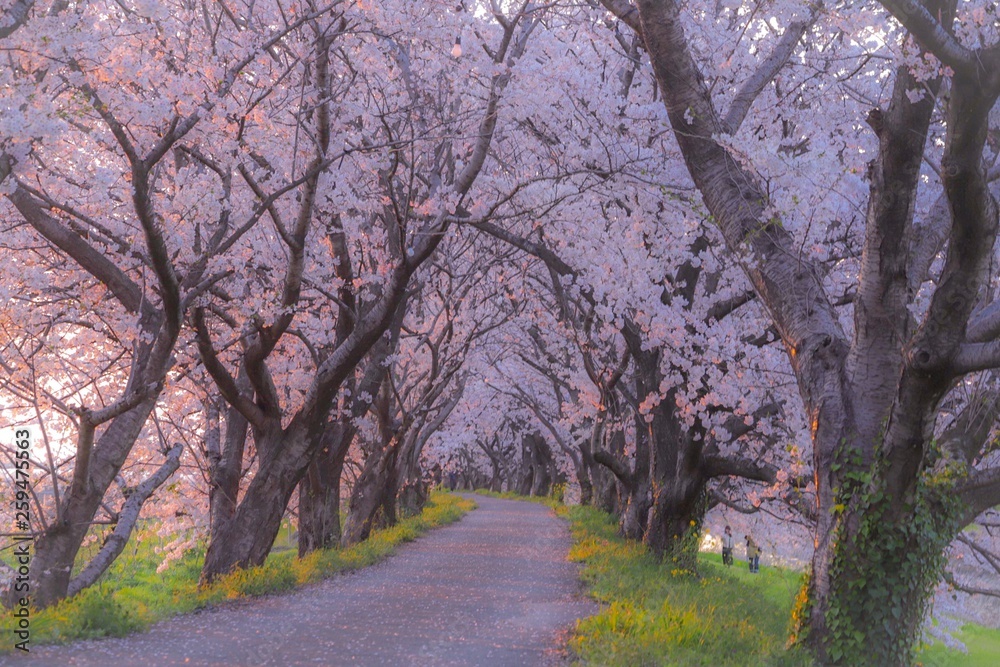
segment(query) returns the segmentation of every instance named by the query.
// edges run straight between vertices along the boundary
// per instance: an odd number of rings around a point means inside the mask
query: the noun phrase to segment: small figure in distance
[[[749,533],[745,536],[746,540],[746,549],[749,567],[749,571],[752,573],[759,573],[759,560],[762,550]]]
[[[725,565],[730,566],[733,564],[733,553],[734,541],[730,526],[726,524],[722,538],[722,560]]]

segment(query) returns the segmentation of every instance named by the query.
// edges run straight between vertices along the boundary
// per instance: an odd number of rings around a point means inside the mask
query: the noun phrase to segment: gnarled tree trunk
[[[373,528],[394,523],[396,517],[386,515],[386,510],[394,505],[395,491],[393,483],[396,461],[400,445],[399,440],[391,440],[369,454],[362,472],[355,483],[351,496],[349,508],[341,541],[342,546],[349,546],[360,542],[369,536]]]
[[[329,424],[323,435],[323,444],[299,485],[299,511],[298,552],[300,558],[318,549],[327,549],[338,545],[341,538],[340,510],[341,478],[347,453],[355,434],[354,426],[338,422]]]
[[[214,531],[207,550],[201,577],[202,583],[210,583],[220,576],[235,570],[263,564],[276,538],[291,495],[311,461],[317,445],[311,444],[319,439],[320,433],[310,434],[302,424],[294,424],[284,431],[279,425],[255,433],[259,463],[259,467],[230,520]]]

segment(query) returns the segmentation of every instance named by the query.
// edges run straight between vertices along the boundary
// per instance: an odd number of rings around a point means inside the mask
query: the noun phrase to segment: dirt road
[[[545,507],[532,503],[475,497],[479,507],[457,523],[431,532],[379,565],[294,592],[183,616],[159,624],[146,633],[122,639],[80,642],[62,647],[34,647],[27,661],[19,656],[0,656],[0,665],[31,665],[246,666],[283,665],[454,665],[511,666],[560,664],[559,641],[576,619],[594,612],[595,605],[577,595],[576,567],[565,560],[570,541],[566,526]]]

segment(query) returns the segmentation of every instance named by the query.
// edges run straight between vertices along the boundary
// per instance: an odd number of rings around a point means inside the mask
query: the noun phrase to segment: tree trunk
[[[706,509],[705,496],[707,478],[703,469],[702,455],[704,436],[685,426],[676,413],[676,400],[672,389],[652,411],[650,459],[650,471],[652,494],[652,503],[644,539],[646,544],[657,557],[675,562],[678,568],[696,572],[699,533]]]
[[[700,530],[706,508],[705,495],[708,478],[704,471],[703,452],[704,435],[685,425],[676,413],[675,390],[671,390],[646,415],[636,414],[636,452],[628,505],[622,510],[621,529],[626,536],[641,538],[656,557],[676,562],[678,568],[695,571]],[[634,361],[636,400],[644,400],[650,393],[658,392],[662,378],[660,349],[643,349],[641,336],[634,327],[624,327],[623,333]]]
[[[551,470],[553,461],[553,456],[551,450],[541,434],[535,432],[531,435],[532,447],[532,478],[530,496],[543,497],[548,495],[552,482]]]
[[[420,479],[416,479],[405,483],[400,489],[398,496],[398,511],[404,517],[414,516],[420,513],[423,509],[429,497],[429,490],[426,484]]]
[[[327,549],[338,545],[341,539],[340,506],[341,478],[346,456],[355,433],[353,426],[342,423],[331,423],[324,432],[322,446],[299,485],[299,516],[298,553],[300,558],[318,549]]]
[[[603,466],[597,465],[591,471],[595,489],[595,505],[609,514],[620,518],[620,512],[624,510],[624,500],[627,496],[627,492],[623,493],[619,481],[612,471]],[[620,429],[616,429],[607,439],[611,455],[619,459],[624,456],[624,434]],[[595,447],[601,447],[598,442]]]
[[[676,562],[681,568],[695,571],[701,526],[706,509],[706,487],[708,479],[703,469],[702,448],[704,436],[696,440],[696,432],[682,428],[675,412],[673,395],[669,395],[656,410],[658,414],[653,423],[655,437],[651,451],[651,463],[653,498],[644,541],[657,556]]]
[[[393,479],[396,460],[399,450],[399,441],[394,439],[370,453],[364,467],[353,488],[348,512],[341,541],[342,546],[350,546],[367,539],[374,527],[394,519],[394,510],[391,517],[385,515],[388,505],[394,505],[395,499]]]
[[[620,534],[625,538],[640,541],[644,540],[646,531],[649,521],[649,511],[652,505],[648,483],[628,496],[627,503],[621,517],[619,529]]]
[[[394,495],[398,496],[399,510],[404,516],[411,516],[420,513],[429,495],[428,485],[424,481],[420,461],[423,450],[432,434],[436,432],[447,419],[459,402],[464,391],[464,380],[459,380],[456,390],[452,396],[438,411],[437,415],[428,422],[425,416],[419,419],[416,427],[411,427],[400,455],[395,478]],[[491,461],[496,472],[496,463],[491,456]],[[494,471],[494,479],[498,480],[500,476]]]
[[[621,535],[629,539],[642,540],[645,536],[651,504],[650,463],[649,443],[650,437],[650,430],[648,425],[637,412],[635,419],[636,435],[634,460],[632,477],[624,509],[621,516],[620,529]]]
[[[340,519],[342,474],[347,454],[357,432],[355,422],[374,406],[362,398],[367,395],[376,395],[385,380],[388,369],[385,358],[396,349],[401,325],[410,296],[404,296],[389,327],[389,335],[381,338],[374,344],[366,359],[364,372],[359,383],[349,377],[344,386],[353,397],[349,414],[328,422],[322,437],[321,447],[300,485],[299,494],[300,531],[298,548],[300,557],[316,549],[333,547],[341,542],[342,534]],[[338,329],[338,341],[347,337],[343,330]]]
[[[583,455],[574,460],[574,469],[580,490],[580,504],[584,506],[588,506],[593,504],[593,488],[588,467],[584,459]]]
[[[594,491],[593,504],[606,513],[617,516],[618,503],[616,481],[613,475],[606,470],[596,464],[591,470],[591,474]]]
[[[70,576],[79,550],[101,505],[106,490],[118,473],[155,404],[155,400],[149,399],[111,421],[95,446],[86,483],[79,485],[80,493],[69,492],[64,496],[60,510],[61,523],[54,524],[36,540],[32,569],[32,602],[39,608],[44,608],[66,597],[70,581]]]
[[[914,650],[934,587],[940,579],[946,562],[945,550],[959,531],[957,505],[950,491],[924,486],[915,504],[877,491],[882,483],[860,486],[838,529],[836,545],[828,551],[829,567],[823,608],[805,607],[801,611],[810,622],[809,640],[828,665],[855,665],[864,656],[865,664],[906,667],[913,663]],[[813,632],[812,613],[821,614],[822,634]]]
[[[498,493],[502,492],[502,485],[503,481],[499,459],[491,458],[492,476],[489,485],[490,490]]]
[[[209,583],[233,570],[262,565],[272,547],[292,493],[308,467],[315,448],[309,446],[310,437],[318,439],[320,434],[311,435],[301,426],[295,423],[283,431],[279,424],[256,434],[259,467],[231,519],[219,527],[209,544],[201,576],[202,583]]]
[[[516,473],[514,490],[516,494],[524,496],[530,495],[534,477],[534,473],[532,461],[533,455],[533,440],[531,435],[524,434],[521,439],[521,461]]]
[[[696,475],[682,481],[676,480],[660,488],[653,499],[644,540],[651,552],[659,558],[671,563],[673,567],[693,572],[697,570],[697,558],[701,528],[706,508],[705,495],[705,480]]]
[[[210,524],[209,528],[210,542],[215,541],[217,534],[233,518],[237,506],[248,427],[247,419],[235,408],[229,407],[226,411],[224,442],[219,452],[217,423],[209,432],[209,476],[211,485],[209,492]],[[249,385],[244,372],[237,378],[239,383]],[[214,415],[217,419],[218,411],[214,410]]]
[[[429,496],[429,485],[425,482],[420,460],[424,445],[437,426],[433,423],[431,430],[423,430],[412,434],[408,440],[397,465],[396,480],[395,486],[399,513],[404,517],[413,516],[421,512]]]

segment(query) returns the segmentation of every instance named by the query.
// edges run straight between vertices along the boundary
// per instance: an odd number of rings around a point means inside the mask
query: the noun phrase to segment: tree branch
[[[728,134],[735,134],[742,124],[752,105],[763,90],[786,64],[805,33],[818,19],[822,4],[822,0],[817,0],[810,4],[806,15],[788,26],[768,57],[762,61],[754,72],[744,83],[733,99],[728,110],[722,120],[722,124]]]
[[[1000,334],[1000,299],[989,304],[976,313],[970,320],[966,333],[966,340],[970,343],[984,343],[996,339]]]
[[[881,4],[908,30],[921,45],[940,59],[943,63],[956,71],[969,75],[976,73],[981,66],[988,71],[986,63],[981,61],[982,54],[962,46],[958,40],[931,12],[920,0],[880,0]],[[996,62],[992,70],[996,72]]]
[[[596,462],[602,465],[612,472],[619,481],[628,489],[632,489],[634,485],[634,478],[631,470],[629,470],[625,463],[609,452],[602,449],[594,452],[593,457]]]
[[[193,321],[195,327],[198,349],[202,362],[218,387],[221,394],[226,401],[235,408],[252,424],[258,428],[263,428],[265,421],[265,414],[252,400],[240,391],[235,380],[228,372],[217,356],[211,341],[211,337],[205,321],[203,308],[196,308],[194,312]]]
[[[969,525],[982,513],[1000,504],[1000,468],[993,468],[973,472],[964,480],[958,484],[956,490],[966,507],[960,518],[961,525]]]
[[[144,301],[141,289],[120,269],[78,235],[67,229],[54,218],[44,211],[37,201],[20,185],[8,197],[28,223],[43,237],[68,255],[87,272],[107,287],[124,308],[135,315],[147,309],[151,311],[152,307]]]
[[[627,25],[644,41],[642,28],[637,7],[633,5],[627,0],[600,0],[603,6],[620,20]]]
[[[951,370],[956,375],[991,369],[1000,368],[1000,340],[981,343],[965,343],[959,346],[952,360]]]
[[[994,597],[1000,597],[1000,589],[989,589],[963,584],[957,581],[954,574],[949,571],[945,571],[942,576],[945,582],[949,584],[955,590],[971,595],[982,595]]]
[[[167,453],[166,459],[155,473],[138,485],[127,498],[117,517],[116,528],[106,540],[100,550],[69,584],[67,596],[72,596],[96,582],[123,550],[139,517],[143,504],[179,467],[183,444],[178,442]]]

